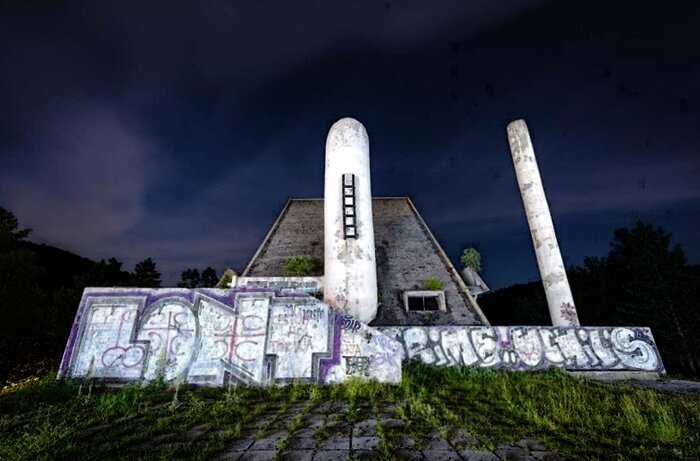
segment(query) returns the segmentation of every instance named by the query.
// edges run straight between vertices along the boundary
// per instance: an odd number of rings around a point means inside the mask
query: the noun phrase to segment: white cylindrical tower
[[[541,178],[527,126],[524,120],[517,120],[510,123],[507,128],[508,138],[517,180],[530,230],[539,269],[544,288],[553,326],[578,326],[579,322],[568,280],[555,233]]]
[[[333,125],[328,134],[326,145],[324,207],[324,301],[331,306],[348,314],[365,323],[372,321],[377,314],[377,283],[370,175],[369,140],[364,125],[352,118],[342,118]]]

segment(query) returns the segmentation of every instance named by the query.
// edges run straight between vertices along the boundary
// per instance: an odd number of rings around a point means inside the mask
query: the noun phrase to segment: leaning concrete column
[[[533,242],[540,274],[544,287],[553,326],[579,326],[579,321],[559,248],[533,148],[525,120],[517,120],[510,123],[507,128],[508,137],[516,176]]]

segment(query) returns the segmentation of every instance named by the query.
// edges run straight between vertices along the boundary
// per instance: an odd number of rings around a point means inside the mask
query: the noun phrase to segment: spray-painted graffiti
[[[195,290],[179,289],[139,290],[135,289],[86,289],[73,326],[60,368],[59,377],[92,377],[121,382],[156,379],[177,380],[206,385],[223,385],[230,382],[257,384],[298,380],[314,382],[341,381],[347,376],[360,376],[394,383],[401,379],[400,344],[373,329],[336,314],[327,305],[312,297],[275,297],[273,293],[238,292],[233,290],[199,289]],[[394,356],[395,360],[387,363],[383,356]],[[347,324],[354,328],[342,328]]]
[[[588,371],[616,370],[664,372],[664,367],[649,328],[630,327],[528,327],[436,326],[432,327],[379,327],[378,329],[403,345],[402,358],[417,360],[436,366],[473,366],[515,370],[541,369],[551,367],[561,367],[569,370]]]
[[[237,277],[235,281],[235,288],[252,289],[271,289],[280,294],[299,293],[304,293],[311,294],[321,292],[323,285],[323,277]]]
[[[383,376],[384,380],[388,382],[398,382],[401,378],[401,363],[402,359],[401,344],[385,335],[378,332],[378,328],[371,328],[347,315],[338,313],[335,317],[337,340],[333,341],[336,346],[332,359],[328,361],[324,370],[324,382],[341,382],[350,377],[358,376],[365,377]]]
[[[369,377],[369,357],[348,356],[344,358],[346,362],[346,366],[347,374],[353,376]]]

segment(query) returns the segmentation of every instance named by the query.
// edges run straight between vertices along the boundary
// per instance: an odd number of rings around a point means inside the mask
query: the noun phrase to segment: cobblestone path
[[[484,448],[484,444],[463,430],[447,428],[438,432],[419,434],[411,432],[397,414],[395,406],[389,405],[374,412],[367,408],[351,410],[347,404],[326,402],[315,407],[309,404],[295,404],[288,407],[271,408],[246,428],[234,442],[230,443],[218,459],[224,461],[251,461],[276,460],[321,461],[357,459],[456,460],[482,461],[513,460],[558,460],[563,459],[534,440],[525,439],[515,444],[502,444],[491,450]]]

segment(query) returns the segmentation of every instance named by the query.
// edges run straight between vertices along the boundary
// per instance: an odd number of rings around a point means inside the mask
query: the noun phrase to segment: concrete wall
[[[402,358],[416,360],[435,366],[460,366],[483,367],[512,370],[531,370],[556,367],[579,371],[638,371],[666,373],[650,329],[638,327],[545,327],[535,326],[503,327],[459,326],[405,327],[377,327],[384,333],[403,344]]]
[[[306,294],[278,296],[274,290],[162,289],[88,288],[83,295],[59,370],[59,377],[92,377],[116,382],[147,381],[162,376],[168,381],[183,380],[190,383],[215,386],[229,383],[264,384],[297,380],[320,383],[342,381],[348,377],[357,376],[385,382],[398,382],[401,377],[401,345],[383,334],[345,315],[337,314],[324,303]]]
[[[296,294],[302,293],[311,294],[315,294],[323,291],[323,276],[318,276],[314,277],[309,276],[305,277],[235,277],[235,284],[232,288],[246,289],[250,290],[259,289],[273,290],[279,294],[289,293]]]

